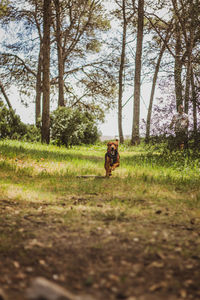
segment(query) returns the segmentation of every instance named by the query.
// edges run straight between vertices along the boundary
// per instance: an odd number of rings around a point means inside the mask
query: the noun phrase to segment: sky
[[[29,104],[26,108],[20,101],[16,91],[14,89],[9,95],[12,105],[16,112],[24,123],[34,124],[35,120],[35,107],[34,103]],[[123,104],[130,98],[129,102],[125,106],[123,109],[123,118],[122,123],[124,136],[130,136],[132,132],[133,114],[133,97],[134,87],[132,86],[130,90],[125,90],[123,96]],[[118,122],[117,107],[109,112],[105,113],[105,122],[98,125],[99,130],[103,136],[112,136],[113,138],[118,135]],[[140,115],[140,119],[146,119],[151,88],[151,83],[147,84],[146,82],[141,85],[141,94]],[[2,34],[3,34],[0,29],[0,39]],[[117,103],[117,98],[116,101]]]
[[[133,116],[133,92],[134,90],[132,86],[132,92],[131,94],[125,91],[124,95],[124,99],[123,103],[125,103],[131,96],[131,98],[128,103],[124,106],[123,111],[123,121],[122,119],[123,132],[124,136],[129,135],[130,136],[132,132]],[[99,128],[101,131],[103,136],[104,135],[114,136],[113,137],[120,135],[118,133],[118,122],[117,107],[116,109],[106,115],[105,121]],[[146,119],[148,109],[148,105],[150,96],[151,85],[149,84],[143,84],[141,87],[141,94],[140,115],[140,119]]]
[[[16,91],[14,89],[9,96],[14,109],[24,123],[30,124],[34,124],[35,120],[35,106],[33,102],[27,107],[20,103],[20,101]],[[126,135],[130,136],[132,132],[133,114],[133,86],[131,91],[124,91],[124,97],[123,104],[131,97],[129,101],[123,109],[123,119],[122,123],[124,136]],[[118,122],[117,107],[109,112],[105,114],[105,119],[104,123],[99,125],[98,127],[103,136],[110,136],[114,138],[119,135],[118,132]],[[142,118],[146,119],[151,88],[151,83],[146,83],[141,86],[141,97],[140,116],[141,120]]]

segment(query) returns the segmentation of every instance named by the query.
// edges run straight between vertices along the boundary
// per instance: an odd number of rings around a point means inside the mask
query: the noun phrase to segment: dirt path
[[[0,204],[1,215],[0,230],[0,266],[1,272],[0,285],[10,299],[23,300],[25,292],[33,277],[42,276],[57,283],[76,294],[89,294],[94,296],[96,300],[115,299],[139,300],[176,299],[200,299],[200,230],[199,219],[190,219],[183,223],[174,222],[169,211],[156,211],[153,218],[143,218],[134,216],[129,218],[123,215],[115,221],[111,216],[106,215],[102,218],[91,219],[87,217],[87,212],[83,211],[83,215],[79,223],[65,220],[66,216],[50,214],[46,211],[47,206],[33,203],[26,204],[1,199]]]

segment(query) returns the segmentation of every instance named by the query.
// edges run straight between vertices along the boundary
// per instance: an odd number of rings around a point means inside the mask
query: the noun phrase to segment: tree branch
[[[1,81],[0,82],[0,89],[8,105],[11,110],[12,110],[12,106],[6,93],[3,85]]]
[[[35,78],[37,76],[35,72],[29,67],[28,67],[24,61],[23,62],[23,58],[22,60],[18,55],[7,53],[1,53],[1,55],[5,55],[5,56],[14,58],[20,61],[23,66],[24,66],[27,71],[33,75],[34,75]]]

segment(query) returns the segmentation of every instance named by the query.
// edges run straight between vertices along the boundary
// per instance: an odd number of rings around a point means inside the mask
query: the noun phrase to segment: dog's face
[[[113,156],[115,153],[117,149],[118,151],[118,141],[114,141],[116,142],[108,142],[107,145],[107,151],[111,153]]]

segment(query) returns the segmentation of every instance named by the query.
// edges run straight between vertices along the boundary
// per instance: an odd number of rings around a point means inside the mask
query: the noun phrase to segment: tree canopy
[[[170,0],[144,1],[143,15],[140,13],[141,7],[141,1],[119,0],[112,1],[86,0],[82,1],[56,0],[49,1],[50,8],[48,16],[50,29],[49,34],[50,57],[46,58],[46,49],[43,2],[42,0],[24,0],[20,1],[12,0],[1,0],[0,5],[1,10],[0,25],[4,36],[0,44],[0,78],[1,98],[12,108],[12,102],[9,98],[9,91],[15,86],[20,96],[20,101],[26,105],[31,102],[35,102],[35,120],[41,117],[43,104],[44,90],[45,67],[49,59],[49,107],[65,106],[69,108],[77,108],[93,114],[102,121],[106,112],[118,106],[119,134],[123,142],[123,107],[127,104],[126,91],[131,88],[138,95],[131,98],[134,103],[133,120],[133,131],[137,134],[131,138],[139,140],[141,123],[140,111],[139,107],[141,99],[139,89],[144,82],[152,82],[152,88],[150,98],[146,100],[146,106],[149,106],[146,123],[147,140],[152,133],[151,128],[155,116],[154,97],[156,88],[169,85],[173,87],[165,97],[166,110],[174,100],[175,108],[182,102],[186,113],[192,114],[193,130],[198,131],[199,91],[199,81],[198,77],[199,65],[199,55],[198,51],[200,38],[199,23],[200,4],[195,0]],[[138,50],[136,40],[139,41],[139,30],[143,47]],[[140,50],[141,66],[139,60],[138,52]],[[143,23],[143,29],[138,25]]]

